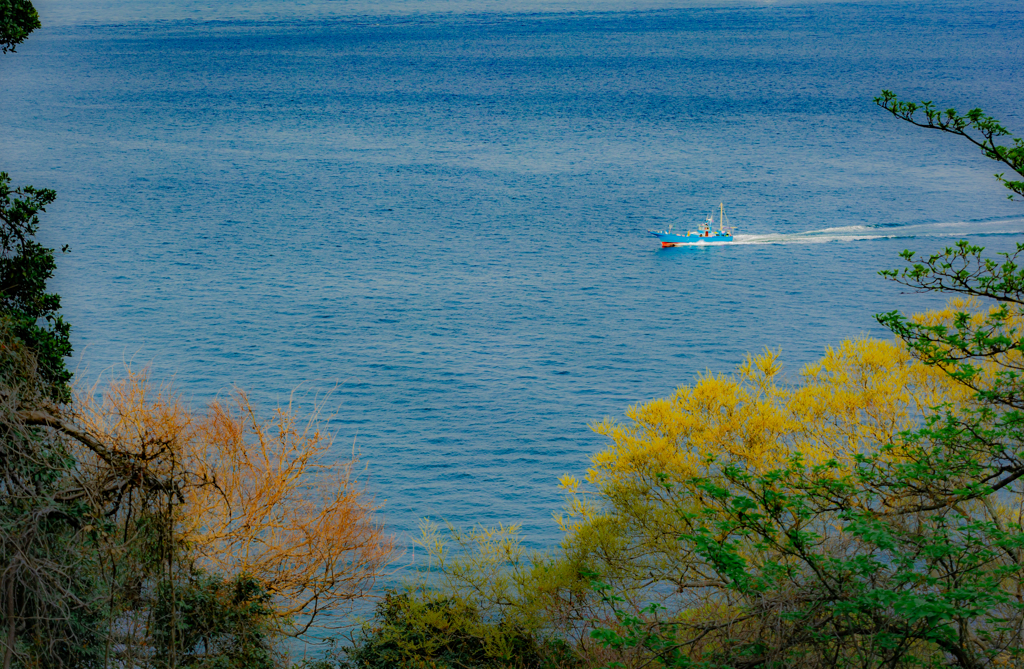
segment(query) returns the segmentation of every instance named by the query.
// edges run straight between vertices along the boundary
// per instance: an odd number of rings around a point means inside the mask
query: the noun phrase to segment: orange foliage
[[[181,495],[174,512],[175,533],[187,548],[187,558],[197,566],[228,575],[247,574],[258,579],[271,594],[282,624],[291,621],[293,634],[306,632],[321,612],[334,609],[366,593],[393,557],[394,545],[373,516],[378,508],[355,478],[357,458],[333,463],[328,455],[333,441],[318,430],[316,416],[301,424],[291,406],[276,411],[272,420],[262,422],[245,393],[237,390],[230,402],[213,402],[204,413],[191,412],[169,388],[153,388],[146,374],[129,370],[126,378],[112,382],[98,400],[95,392],[79,393],[75,404],[77,423],[116,452],[152,457],[152,471],[181,480]]]

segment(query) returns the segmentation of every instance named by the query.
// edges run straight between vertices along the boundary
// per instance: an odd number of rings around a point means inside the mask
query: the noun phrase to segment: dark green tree
[[[15,47],[23,42],[32,31],[41,27],[38,15],[30,0],[0,0],[0,53],[6,53],[10,51],[15,51]]]
[[[156,600],[152,612],[154,621],[152,639],[156,652],[155,658],[157,665],[188,667],[215,667],[219,669],[274,669],[277,659],[272,647],[274,612],[270,605],[271,597],[257,580],[246,576],[238,576],[230,580],[197,570],[190,573],[186,579],[172,585],[168,580],[159,582],[156,589]],[[176,634],[171,635],[172,626]]]
[[[330,661],[309,665],[311,669],[575,669],[582,665],[561,640],[538,638],[535,632],[526,630],[505,619],[486,620],[475,605],[460,598],[441,595],[423,587],[405,592],[389,592],[377,606],[374,617],[348,647]]]
[[[15,333],[15,325],[7,314],[0,313],[0,650],[4,669],[26,666],[51,667],[88,666],[100,657],[102,626],[96,578],[96,554],[93,539],[97,520],[91,503],[74,476],[75,462],[67,442],[53,430],[38,425],[37,416],[48,408],[53,386],[39,374],[35,355]]]
[[[9,320],[13,332],[34,354],[38,363],[38,373],[49,389],[48,394],[53,401],[65,402],[70,399],[69,383],[71,375],[64,361],[71,354],[70,327],[59,313],[61,301],[59,295],[47,292],[47,281],[52,278],[56,265],[53,250],[42,245],[34,239],[39,227],[39,213],[55,200],[57,194],[51,189],[39,189],[29,186],[12,190],[10,176],[0,171],[0,313]]]

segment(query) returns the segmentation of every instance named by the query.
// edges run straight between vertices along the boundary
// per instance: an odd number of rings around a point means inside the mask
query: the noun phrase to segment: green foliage
[[[1002,261],[982,257],[985,248],[971,244],[965,240],[960,240],[954,246],[945,248],[942,252],[923,257],[909,250],[902,251],[901,256],[911,266],[900,269],[882,270],[879,275],[908,287],[923,290],[950,293],[989,298],[1003,303],[1024,304],[1024,268],[1018,262],[1024,244],[1019,244],[1013,253],[1001,253]],[[906,320],[886,314],[882,321],[884,325],[902,332],[902,327],[899,323]],[[919,329],[912,338],[915,342],[925,332]],[[979,354],[984,355],[993,351],[987,350]]]
[[[18,44],[22,43],[32,31],[41,27],[38,15],[30,0],[0,0],[0,53],[13,52]]]
[[[362,634],[345,651],[347,658],[339,664],[347,669],[464,669],[545,669],[558,667],[568,669],[580,665],[563,642],[543,639],[506,619],[486,620],[475,605],[460,598],[435,594],[423,588],[401,593],[389,592],[377,606],[373,620],[363,628]]]
[[[879,322],[889,328],[924,362],[946,370],[953,378],[976,391],[985,402],[1015,409],[1024,409],[1024,402],[1021,373],[1024,368],[1020,355],[1024,352],[1024,330],[1018,305],[1024,304],[1024,269],[1017,262],[1024,249],[1024,244],[1018,244],[1015,252],[1003,254],[1003,261],[982,258],[983,248],[960,240],[955,246],[925,258],[918,258],[914,252],[904,251],[902,257],[912,266],[899,270],[884,270],[881,275],[911,288],[956,293],[995,300],[998,306],[983,313],[970,313],[961,309],[943,321],[931,323],[907,318],[895,311],[877,316]],[[1002,417],[1008,424],[1020,418],[1015,412]]]
[[[1003,531],[995,519],[978,517],[963,509],[969,498],[923,512],[935,504],[892,494],[897,490],[928,490],[932,480],[943,485],[960,471],[932,470],[926,475],[913,454],[905,466],[890,467],[881,454],[871,454],[850,474],[835,465],[809,469],[797,458],[785,468],[758,475],[728,466],[723,469],[727,488],[719,482],[699,481],[708,493],[703,510],[687,518],[690,531],[681,537],[711,566],[746,614],[756,616],[756,627],[705,655],[721,666],[760,657],[768,666],[910,666],[921,664],[980,666],[1021,656],[1022,605],[1013,592],[1023,567],[1014,558],[1024,546],[1024,536],[1018,531]]]
[[[655,667],[688,667],[709,666],[708,662],[693,662],[683,651],[683,644],[677,643],[677,624],[670,619],[664,619],[663,614],[665,607],[657,603],[651,603],[635,614],[624,608],[625,598],[614,594],[612,586],[597,579],[598,574],[587,571],[585,575],[592,579],[591,586],[605,604],[611,608],[618,623],[616,628],[597,628],[591,631],[591,637],[606,647],[620,653],[635,649],[642,649],[647,657],[643,664]],[[623,663],[615,661],[607,665],[614,669],[623,668]]]
[[[992,117],[985,114],[981,109],[975,108],[962,115],[954,109],[938,110],[931,101],[919,103],[900,101],[894,92],[883,90],[882,95],[873,99],[877,105],[891,112],[894,116],[919,127],[935,129],[964,137],[973,144],[981,149],[985,156],[1002,163],[1024,178],[1024,139],[1012,136],[1010,132]],[[1008,180],[1003,178],[1003,174],[997,174],[996,178],[1013,193],[1007,197],[1013,200],[1013,194],[1024,195],[1024,181]],[[1011,137],[1012,146],[998,145],[995,140],[1000,137]],[[917,112],[923,112],[923,121],[917,118]]]
[[[221,576],[195,572],[188,579],[164,580],[158,584],[156,602],[153,608],[154,625],[152,637],[158,664],[170,665],[172,655],[177,666],[210,669],[273,669],[275,662],[271,641],[274,612],[269,603],[271,598],[259,582],[249,576],[239,576],[228,581]]]
[[[39,226],[38,214],[56,199],[54,190],[34,188],[30,186],[12,190],[10,176],[0,171],[0,312],[10,320],[15,335],[25,343],[37,359],[39,376],[49,387],[48,397],[56,401],[69,401],[71,372],[66,369],[65,358],[71,354],[70,327],[58,313],[60,306],[60,295],[46,292],[46,283],[53,275],[56,266],[53,250],[40,245],[34,238]]]
[[[55,269],[54,253],[33,240],[38,227],[38,214],[56,198],[53,190],[25,187],[11,191],[9,175],[0,171],[0,496],[0,634],[4,669],[12,667],[98,667],[102,657],[102,607],[98,604],[97,553],[90,534],[92,510],[81,494],[69,490],[75,461],[63,438],[33,421],[33,413],[46,408],[50,401],[65,402],[70,399],[69,379],[64,360],[71,352],[68,326],[59,315],[60,296],[46,293],[46,283]],[[41,22],[30,0],[0,0],[0,53],[13,52]]]

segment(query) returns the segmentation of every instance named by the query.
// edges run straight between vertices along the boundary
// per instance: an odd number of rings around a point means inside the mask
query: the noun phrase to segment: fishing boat
[[[717,229],[713,229],[714,224],[713,209],[702,224],[694,231],[674,232],[672,224],[665,230],[661,231],[649,230],[651,234],[660,239],[662,248],[668,247],[715,242],[733,242],[733,229],[729,227],[724,212],[724,203],[720,203],[720,215]]]

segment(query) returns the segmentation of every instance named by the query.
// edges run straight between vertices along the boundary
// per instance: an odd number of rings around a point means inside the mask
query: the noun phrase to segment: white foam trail
[[[791,235],[781,234],[753,235],[735,235],[733,243],[740,244],[813,244],[835,242],[849,242],[900,237],[905,235],[826,235],[808,236],[808,233],[796,233]]]
[[[809,231],[802,233],[796,233],[799,234],[835,233],[874,229],[869,226],[863,225],[852,225],[850,226],[843,226],[826,228],[815,231]]]
[[[794,233],[737,234],[734,238],[733,244],[812,244],[836,242],[852,242],[910,237],[957,238],[975,235],[1003,235],[1024,234],[1024,219],[1003,219],[983,222],[966,222],[962,221],[933,223],[886,227],[859,225],[839,226]]]

